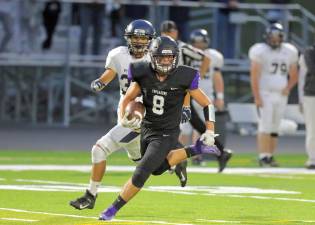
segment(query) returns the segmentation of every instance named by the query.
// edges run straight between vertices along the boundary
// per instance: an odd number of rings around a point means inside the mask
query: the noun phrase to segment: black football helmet
[[[207,30],[203,29],[196,29],[192,31],[190,35],[190,41],[192,44],[196,42],[202,42],[206,44],[208,46],[210,44],[210,40]]]
[[[124,36],[127,42],[128,48],[131,54],[138,54],[145,53],[148,49],[151,41],[155,36],[155,30],[153,26],[149,21],[141,19],[140,19],[132,21],[127,27],[126,27]],[[148,42],[144,44],[132,41],[132,36],[144,37],[148,38]]]
[[[163,75],[168,75],[176,69],[178,65],[179,49],[177,44],[175,40],[167,36],[160,36],[153,40],[150,47],[150,52],[151,62],[152,68],[160,74]],[[161,63],[161,58],[165,56],[173,56],[172,63],[168,64]]]
[[[284,40],[285,33],[284,32],[283,26],[279,23],[274,23],[267,27],[264,38],[265,38],[266,43],[272,48],[275,49],[279,48],[281,44]]]

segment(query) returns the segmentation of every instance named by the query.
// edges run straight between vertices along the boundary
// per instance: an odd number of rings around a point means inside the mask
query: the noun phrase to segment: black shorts
[[[157,169],[163,163],[167,156],[170,151],[179,148],[178,143],[179,129],[169,131],[165,132],[159,131],[155,131],[151,129],[142,127],[141,132],[141,152],[142,158],[138,166],[150,171],[151,173]]]

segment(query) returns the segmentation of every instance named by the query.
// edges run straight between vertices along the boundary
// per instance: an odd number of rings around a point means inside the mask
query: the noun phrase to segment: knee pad
[[[137,167],[132,177],[132,184],[138,188],[142,188],[144,184],[149,177],[150,176],[150,172],[147,170],[146,169]]]
[[[153,175],[157,176],[162,174],[166,171],[170,169],[170,166],[166,158],[165,160],[159,168],[152,172],[152,176]]]
[[[271,133],[270,136],[274,138],[277,138],[278,137],[278,133]]]
[[[106,160],[107,157],[104,150],[96,143],[92,148],[91,155],[93,165],[94,164],[99,163]]]

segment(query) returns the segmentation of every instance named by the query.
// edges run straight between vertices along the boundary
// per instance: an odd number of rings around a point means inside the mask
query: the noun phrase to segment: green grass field
[[[0,224],[7,225],[29,224],[40,225],[134,224],[254,224],[315,224],[315,174],[303,169],[295,170],[294,168],[303,166],[306,157],[302,155],[280,155],[278,159],[282,166],[289,169],[276,172],[272,169],[256,172],[255,154],[247,154],[235,155],[230,164],[231,169],[222,174],[212,173],[189,173],[188,187],[180,188],[176,177],[167,173],[157,177],[151,177],[143,190],[118,213],[114,221],[110,222],[99,222],[97,218],[100,212],[110,204],[116,197],[125,181],[131,176],[132,172],[117,172],[109,170],[103,181],[103,187],[100,192],[94,209],[78,211],[69,206],[68,202],[81,195],[84,191],[89,179],[89,171],[66,170],[68,165],[78,165],[80,169],[89,164],[89,152],[60,152],[52,151],[48,152],[18,151],[0,151]],[[60,165],[63,170],[27,170],[15,171],[2,168],[9,165]],[[109,160],[109,165],[133,165],[127,158],[124,153],[116,153]],[[240,172],[234,172],[240,167],[245,168]],[[206,166],[217,167],[213,162]]]

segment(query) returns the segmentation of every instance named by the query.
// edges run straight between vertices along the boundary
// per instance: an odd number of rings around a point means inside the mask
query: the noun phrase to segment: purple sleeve
[[[133,81],[133,77],[131,72],[131,68],[129,65],[128,71],[127,78],[128,76],[128,81],[131,82]]]
[[[197,71],[194,77],[194,78],[191,83],[189,89],[192,90],[197,89],[199,87],[199,83],[200,75],[199,71]]]

